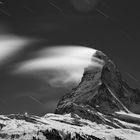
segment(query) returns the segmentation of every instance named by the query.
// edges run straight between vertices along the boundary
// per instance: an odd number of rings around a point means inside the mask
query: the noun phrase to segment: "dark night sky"
[[[37,75],[16,75],[11,74],[16,65],[22,62],[33,58],[35,53],[49,46],[56,45],[80,45],[90,47],[104,52],[118,65],[124,77],[133,87],[140,87],[140,72],[139,74],[140,67],[139,63],[140,57],[139,53],[140,39],[140,13],[138,1],[126,0],[96,0],[89,5],[88,0],[75,0],[74,5],[73,4],[73,0],[52,0],[5,0],[1,0],[0,7],[0,42],[3,42],[5,38],[15,40],[15,45],[17,40],[23,38],[27,40],[30,40],[20,52],[7,58],[6,61],[0,59],[0,108],[1,114],[18,113],[18,112],[22,113],[27,112],[38,115],[43,115],[48,112],[53,112],[60,97],[71,89],[71,87],[52,87]]]

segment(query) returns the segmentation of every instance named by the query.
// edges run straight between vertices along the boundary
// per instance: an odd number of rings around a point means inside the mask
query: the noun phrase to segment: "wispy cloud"
[[[21,37],[16,36],[11,34],[7,35],[6,34],[4,35],[0,35],[0,64],[2,64],[10,60],[10,58],[16,54],[26,46],[29,42],[29,40]]]
[[[83,74],[84,70],[84,68],[90,65],[95,66],[100,66],[100,64],[92,58],[93,54],[97,51],[95,50],[90,48],[79,46],[57,46],[53,47],[49,47],[38,52],[37,51],[36,58],[28,60],[19,64],[16,68],[14,72],[16,74],[33,74],[38,75],[42,78],[43,78],[53,86],[55,87],[64,86],[74,82],[79,83]]]

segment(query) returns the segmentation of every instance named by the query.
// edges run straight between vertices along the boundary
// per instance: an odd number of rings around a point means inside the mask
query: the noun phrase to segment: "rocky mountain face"
[[[106,55],[97,50],[92,59],[93,63],[89,67],[85,68],[83,76],[80,83],[77,87],[73,89],[71,93],[67,94],[60,100],[56,109],[55,114],[46,114],[45,116],[41,117],[25,114],[27,115],[19,115],[21,114],[7,116],[3,115],[0,116],[0,139],[5,139],[36,140],[99,140],[140,140],[140,91],[137,89],[133,89],[129,87],[127,83],[123,81],[121,74],[116,66]]]
[[[115,115],[116,112],[118,112],[122,111],[126,113],[140,113],[140,111],[136,110],[135,107],[140,107],[140,91],[137,89],[133,89],[128,86],[122,79],[121,74],[118,69],[116,65],[104,54],[101,52],[97,51],[94,55],[95,58],[97,58],[98,63],[101,63],[101,66],[93,67],[95,66],[90,66],[86,68],[81,81],[79,85],[74,89],[73,90],[71,94],[68,94],[63,97],[60,101],[56,110],[56,113],[60,114],[71,113],[75,114],[75,113],[82,117],[87,118],[90,114],[86,115],[85,113],[80,113],[78,108],[88,108],[85,110],[94,110],[94,112],[100,112],[106,115]],[[90,111],[88,112],[92,115]]]

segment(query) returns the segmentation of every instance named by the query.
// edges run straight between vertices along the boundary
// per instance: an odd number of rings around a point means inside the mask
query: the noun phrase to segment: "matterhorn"
[[[60,100],[58,104],[54,114],[49,113],[42,117],[31,115],[27,113],[22,115],[20,114],[0,115],[0,140],[140,140],[140,109],[139,111],[140,103],[140,90],[131,88],[122,78],[121,74],[118,68],[112,60],[106,55],[100,51],[96,51],[93,55],[91,59],[93,63],[84,69],[84,72],[80,82],[77,87],[73,88],[71,92],[64,95]]]

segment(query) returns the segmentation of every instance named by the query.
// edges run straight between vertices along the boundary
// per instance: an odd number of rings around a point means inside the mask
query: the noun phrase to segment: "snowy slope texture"
[[[96,62],[100,65],[91,65],[85,69],[81,81],[77,87],[73,89],[71,93],[67,94],[60,100],[56,109],[55,114],[46,114],[45,116],[41,117],[26,114],[24,115],[19,114],[5,115],[0,115],[0,140],[64,140],[140,140],[140,109],[139,111],[140,103],[140,91],[137,89],[133,89],[128,86],[126,82],[123,81],[120,73],[117,67],[106,55],[99,51],[95,51],[97,52],[93,56],[92,61]]]

